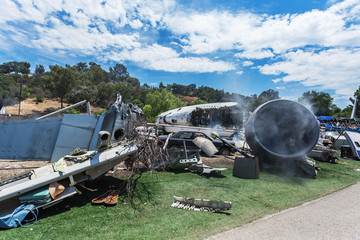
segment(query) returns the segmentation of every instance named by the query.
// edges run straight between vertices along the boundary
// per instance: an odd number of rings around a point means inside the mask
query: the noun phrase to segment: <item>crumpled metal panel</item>
[[[29,160],[50,161],[58,135],[62,119],[44,119],[42,120],[32,120],[8,121],[0,122],[0,159],[6,159]]]
[[[92,138],[97,121],[97,117],[94,115],[76,115],[66,114],[63,118],[55,146],[55,148],[51,158],[51,162],[54,162],[58,160],[62,157],[69,154],[73,150],[76,148],[85,149],[89,149],[90,142]]]

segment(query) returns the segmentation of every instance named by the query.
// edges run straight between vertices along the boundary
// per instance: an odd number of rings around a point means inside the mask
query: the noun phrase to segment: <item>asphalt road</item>
[[[304,239],[308,240],[313,239],[319,240],[322,239],[326,240],[333,239],[356,239],[360,240],[360,182],[345,189],[335,193],[304,204],[263,218],[254,222],[226,232],[218,234],[208,239],[241,239],[252,240],[269,239],[273,240],[278,239],[294,240],[299,239]]]

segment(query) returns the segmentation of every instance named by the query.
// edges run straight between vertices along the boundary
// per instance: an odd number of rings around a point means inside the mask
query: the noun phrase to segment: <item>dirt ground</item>
[[[5,160],[0,160],[0,180],[7,179],[32,170],[50,163],[46,161],[27,161]],[[202,157],[202,160],[205,165],[216,167],[233,167],[235,157],[240,155],[234,154],[228,156],[216,155],[213,157]],[[121,178],[130,176],[131,172],[127,170],[125,164],[122,162],[114,167],[112,170],[108,171],[107,176],[112,176],[117,178]]]
[[[235,157],[241,155],[236,154],[232,154],[228,156],[216,155],[212,157],[202,157],[202,160],[204,164],[209,166],[224,167],[233,167]]]
[[[20,115],[25,116],[23,115],[30,116],[36,116],[34,117],[45,115],[48,108],[52,108],[57,110],[60,109],[61,104],[60,103],[57,99],[44,99],[44,101],[40,103],[38,103],[34,102],[35,98],[29,98],[27,99],[22,101],[20,107]],[[5,106],[6,112],[6,114],[17,115],[18,115],[19,111],[19,104],[15,104],[10,106]],[[92,112],[104,110],[102,108],[91,106],[91,110]],[[64,107],[70,106],[71,104],[64,103]]]
[[[26,161],[6,160],[0,160],[0,180],[8,179],[8,178],[28,172],[34,169],[48,164],[48,162],[46,161]]]

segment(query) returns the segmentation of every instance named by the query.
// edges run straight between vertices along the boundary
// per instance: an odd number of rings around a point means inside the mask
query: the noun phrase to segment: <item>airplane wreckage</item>
[[[99,116],[66,114],[61,118],[0,122],[0,159],[46,160],[50,162],[47,166],[41,167],[24,174],[8,179],[0,181],[0,217],[11,215],[14,209],[29,201],[29,197],[40,193],[44,190],[49,190],[51,196],[37,202],[32,206],[36,209],[49,207],[76,193],[75,185],[90,179],[96,179],[121,162],[137,158],[139,150],[142,146],[134,140],[130,141],[127,137],[128,133],[134,128],[134,123],[142,114],[141,109],[134,105],[122,103],[120,95],[108,112]],[[287,100],[273,100],[258,107],[248,120],[245,126],[245,136],[255,158],[251,157],[246,153],[238,148],[231,146],[248,159],[255,159],[260,162],[261,169],[272,169],[285,168],[299,169],[312,177],[316,177],[316,169],[314,164],[306,160],[304,156],[315,146],[319,136],[319,124],[312,112],[299,103]],[[160,115],[158,119],[158,123],[167,123],[208,127],[219,117],[223,125],[230,125],[242,123],[243,118],[237,119],[240,114],[238,105],[232,103],[218,103],[187,107],[169,111]],[[174,154],[170,150],[167,156],[168,160],[153,165],[154,168],[163,165],[181,165],[195,172],[204,174],[214,172],[218,173],[225,169],[212,168],[201,163],[200,150],[210,156],[218,150],[205,139],[199,138],[194,142],[200,149],[193,149],[187,150],[185,144],[180,154],[175,152],[175,157],[170,157]],[[176,207],[192,209],[205,207],[211,209],[222,210],[231,209],[231,203],[196,199],[196,207],[191,207],[192,200],[185,198],[175,198]],[[226,143],[225,139],[213,133],[214,138],[218,138]],[[162,149],[166,149],[166,142]]]
[[[243,124],[243,111],[237,102],[223,102],[221,103],[200,104],[198,105],[188,106],[170,110],[159,115],[156,120],[156,126],[161,130],[170,133],[176,132],[184,130],[201,131],[210,134],[215,131],[221,136],[230,136],[239,130]]]

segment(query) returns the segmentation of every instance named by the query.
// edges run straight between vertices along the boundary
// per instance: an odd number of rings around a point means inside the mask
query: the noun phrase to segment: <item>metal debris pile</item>
[[[172,205],[171,204],[172,207],[186,210],[201,211],[219,212],[227,210],[230,210],[232,207],[232,202],[228,201],[216,200],[211,200],[194,198],[180,197],[174,196],[174,201]]]

